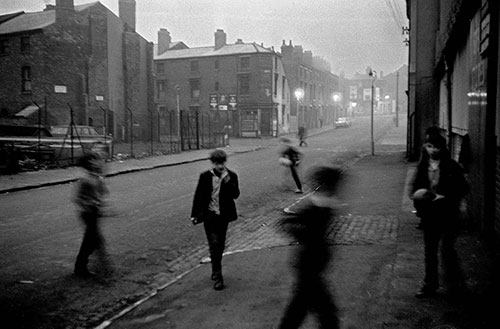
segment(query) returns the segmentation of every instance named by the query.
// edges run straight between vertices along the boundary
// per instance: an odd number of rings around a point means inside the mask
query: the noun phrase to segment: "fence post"
[[[199,122],[199,113],[197,110],[196,115],[196,142],[197,148],[199,151],[200,147],[200,139]]]
[[[150,114],[150,140],[151,154],[152,156],[154,151],[153,138],[154,138],[153,125],[154,120],[153,111],[148,107],[147,106],[147,110]]]
[[[133,146],[133,113],[129,107],[127,107],[127,109],[130,115],[130,135],[131,153],[131,157],[134,157]]]

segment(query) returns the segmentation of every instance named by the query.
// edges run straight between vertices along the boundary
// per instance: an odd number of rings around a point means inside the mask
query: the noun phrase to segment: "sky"
[[[343,72],[349,77],[356,72],[365,73],[367,67],[371,67],[378,72],[391,73],[408,62],[408,49],[405,45],[401,27],[408,26],[405,0],[213,0],[136,0],[136,31],[149,41],[156,42],[159,28],[166,28],[170,33],[173,41],[182,41],[190,47],[212,46],[216,29],[222,29],[227,33],[227,43],[234,43],[238,38],[246,42],[254,42],[269,47],[273,46],[279,52],[284,39],[288,45],[291,39],[293,45],[300,45],[306,50],[311,50],[314,56],[324,57],[331,65],[334,74]],[[54,3],[56,0],[0,0],[0,14],[22,11],[30,12],[43,10],[46,3]],[[103,4],[118,16],[118,0],[100,0]],[[74,0],[75,5],[93,2],[88,0]]]

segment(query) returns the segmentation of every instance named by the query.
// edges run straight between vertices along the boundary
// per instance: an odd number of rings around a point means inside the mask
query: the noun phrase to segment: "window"
[[[199,62],[197,61],[191,61],[190,66],[191,73],[192,72],[199,72]]]
[[[285,94],[286,78],[284,77],[282,77],[282,99],[285,99]]]
[[[22,92],[31,92],[32,90],[31,79],[32,81],[31,69],[32,68],[28,66],[24,66],[23,68],[22,66]]]
[[[274,75],[274,83],[273,85],[274,89],[273,93],[276,98],[278,94],[278,91],[279,75],[280,74],[276,73]]]
[[[8,40],[4,39],[2,40],[0,40],[0,55],[6,55],[8,51]]]
[[[217,91],[219,91],[219,82],[215,82],[214,90]]]
[[[240,71],[248,71],[250,67],[250,57],[248,56],[244,56],[246,57],[240,57],[240,67],[239,65]]]
[[[156,70],[158,74],[164,74],[165,72],[165,67],[164,63],[157,63],[156,66]]]
[[[198,79],[190,79],[191,98],[194,99],[198,99],[200,95],[200,80]]]
[[[167,81],[163,79],[161,80],[157,80],[157,98],[160,99],[166,99],[166,97]]]
[[[220,59],[215,59],[214,67],[217,71],[218,70],[220,66],[218,65],[220,65],[219,60]]]
[[[278,57],[274,57],[274,69],[277,70],[278,70]]]
[[[243,75],[239,75],[238,78],[238,91],[240,95],[249,95],[250,93],[250,76],[247,74]]]
[[[31,48],[30,37],[28,36],[24,36],[20,38],[21,42],[20,47],[21,52],[26,52],[24,53],[30,52]]]

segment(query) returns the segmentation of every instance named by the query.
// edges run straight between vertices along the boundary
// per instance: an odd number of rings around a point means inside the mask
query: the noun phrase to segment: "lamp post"
[[[300,116],[300,98],[301,100],[304,96],[304,90],[300,88],[297,88],[294,93],[297,100],[297,128],[299,128],[301,123]]]
[[[376,71],[372,69],[371,68],[368,74],[368,75],[372,77],[371,90],[371,155],[375,155],[374,150],[374,85],[376,78]]]
[[[334,102],[335,113],[334,117],[335,121],[338,117],[339,111],[339,105],[338,105],[341,98],[340,94],[336,92],[337,93],[334,93],[332,97]]]

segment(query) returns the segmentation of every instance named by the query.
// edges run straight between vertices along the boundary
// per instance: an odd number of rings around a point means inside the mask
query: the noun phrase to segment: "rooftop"
[[[203,47],[199,47],[186,49],[176,50],[169,50],[159,55],[155,55],[154,60],[172,59],[192,58],[201,57],[206,57],[230,55],[244,54],[257,53],[266,53],[271,54],[276,53],[274,50],[261,46],[255,43],[239,43],[235,44],[228,44],[218,49],[213,46]]]

